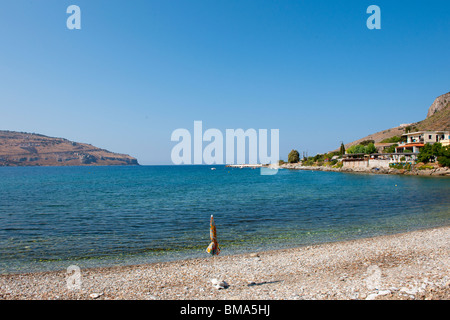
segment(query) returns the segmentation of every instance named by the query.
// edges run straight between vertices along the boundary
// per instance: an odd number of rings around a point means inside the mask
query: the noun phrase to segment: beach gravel
[[[0,275],[0,299],[146,299],[150,300],[167,299],[225,299],[229,300],[254,299],[285,299],[289,300],[306,299],[346,299],[369,300],[390,299],[411,300],[450,299],[450,277],[449,273],[450,251],[450,226],[437,228],[349,241],[321,244],[281,250],[197,259],[121,267],[82,269],[80,287],[67,287],[68,273],[64,271],[4,275]],[[227,287],[213,286],[212,279],[225,282]]]

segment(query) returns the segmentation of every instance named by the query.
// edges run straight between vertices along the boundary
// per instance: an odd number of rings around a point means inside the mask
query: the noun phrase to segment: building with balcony
[[[402,136],[406,136],[406,142],[401,143],[395,148],[397,153],[402,153],[407,152],[418,153],[423,146],[427,143],[433,144],[439,142],[444,146],[450,144],[450,131],[417,131],[419,132],[407,133]]]

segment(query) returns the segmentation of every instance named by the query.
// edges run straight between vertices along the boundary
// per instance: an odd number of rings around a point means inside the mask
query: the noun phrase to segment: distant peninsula
[[[41,134],[0,130],[0,166],[63,166],[126,165],[139,165],[137,159],[125,154],[119,154],[84,143],[75,142],[62,138],[49,137]]]

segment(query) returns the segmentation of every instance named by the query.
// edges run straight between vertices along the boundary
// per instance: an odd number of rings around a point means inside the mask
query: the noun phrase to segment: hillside
[[[450,130],[450,92],[436,98],[432,105],[429,107],[427,116],[424,120],[407,125],[411,128],[411,131],[422,131],[429,130],[433,131],[442,130]],[[358,144],[365,140],[373,140],[377,143],[389,138],[396,136],[400,136],[405,133],[406,126],[400,126],[381,131],[367,136],[344,145],[347,150],[350,146]]]
[[[62,138],[55,138],[37,134],[18,132],[0,130],[0,166],[62,166],[85,165],[138,165],[137,159],[125,154],[119,154],[95,147],[89,144],[70,141]]]
[[[426,119],[417,123],[416,126],[418,130],[450,130],[450,92],[437,98],[435,102],[430,108]]]

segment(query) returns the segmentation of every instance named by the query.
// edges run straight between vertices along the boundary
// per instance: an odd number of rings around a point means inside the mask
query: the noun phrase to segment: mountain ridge
[[[62,138],[51,137],[41,134],[14,131],[0,130],[0,166],[81,166],[88,165],[92,166],[97,165],[139,165],[137,159],[126,154],[115,153],[107,150],[96,147],[90,144],[77,142]]]

